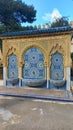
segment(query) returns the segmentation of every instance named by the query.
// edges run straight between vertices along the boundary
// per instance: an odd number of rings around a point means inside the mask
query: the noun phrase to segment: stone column
[[[6,86],[6,77],[7,79],[6,71],[6,67],[4,65],[3,70],[3,85]]]
[[[67,74],[66,72],[67,77],[66,80],[67,80],[66,87],[66,97],[69,98],[71,97],[70,86],[71,85],[70,82],[70,67],[67,67],[66,70]]]
[[[45,63],[44,61],[45,73],[45,80],[47,80],[47,86],[45,87],[49,88],[49,68],[46,61]]]
[[[47,66],[44,66],[44,72],[45,70],[44,74],[45,72],[45,77],[44,77],[46,81],[47,79]]]
[[[49,88],[49,67],[47,65],[47,88]]]
[[[66,68],[67,74],[67,81],[66,90],[70,91],[70,67],[68,67]]]
[[[21,86],[21,82],[22,72],[22,67],[19,67],[19,86]]]

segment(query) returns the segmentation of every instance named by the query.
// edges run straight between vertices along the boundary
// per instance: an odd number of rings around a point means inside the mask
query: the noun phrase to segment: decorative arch
[[[64,58],[63,60],[63,55],[57,51],[53,54],[52,53],[51,60],[50,73],[50,78],[53,80],[63,80],[64,76],[64,66],[63,62]]]
[[[32,46],[32,47],[27,50],[24,54],[23,57],[23,61],[24,63],[22,69],[22,77],[26,79],[44,79],[45,75],[44,70],[44,56],[42,52],[37,48]]]
[[[18,61],[17,52],[15,47],[11,46],[8,50],[6,55],[5,58],[7,69],[7,77],[10,78],[18,78]]]
[[[51,55],[58,51],[59,52],[64,55],[65,55],[65,51],[63,49],[61,45],[57,44],[54,46],[53,46],[50,52],[50,56]]]
[[[61,54],[62,54],[63,58],[63,62],[65,66],[65,52],[62,47],[61,45],[57,44],[54,46],[53,46],[49,54],[49,66],[51,66],[51,59],[52,55],[56,53],[57,52]]]
[[[8,57],[8,78],[11,79],[17,79],[18,77],[18,60],[16,55],[12,53],[12,55],[11,53]]]
[[[27,45],[23,51],[21,55],[21,61],[22,67],[24,63],[22,62],[23,60],[23,56],[27,51],[28,50],[31,48],[37,48],[38,49],[43,53],[44,57],[44,65],[48,64],[47,63],[47,54],[44,48],[39,45],[35,44],[33,45]]]
[[[6,55],[5,58],[7,68],[8,66],[8,59],[9,55],[14,54],[17,56],[18,56],[18,55],[17,51],[15,47],[11,46],[8,50]]]

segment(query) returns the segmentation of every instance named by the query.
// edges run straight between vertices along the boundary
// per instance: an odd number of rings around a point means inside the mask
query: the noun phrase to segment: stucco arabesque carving
[[[65,62],[65,51],[64,51],[62,46],[58,44],[55,44],[57,45],[53,46],[49,54],[49,68],[51,65],[51,58],[54,53],[58,52],[63,55],[63,59],[64,59],[63,61],[64,65],[65,65],[64,61]]]
[[[5,59],[6,63],[6,66],[8,66],[8,59],[9,55],[14,54],[17,56],[17,52],[15,47],[11,46],[8,50],[7,54],[6,55],[6,59],[5,57],[6,61]]]

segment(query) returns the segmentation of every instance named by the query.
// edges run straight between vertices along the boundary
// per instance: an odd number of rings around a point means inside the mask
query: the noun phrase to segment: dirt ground
[[[73,130],[73,104],[69,104],[63,103],[46,101],[31,99],[24,99],[8,97],[1,97],[0,95],[0,130]]]

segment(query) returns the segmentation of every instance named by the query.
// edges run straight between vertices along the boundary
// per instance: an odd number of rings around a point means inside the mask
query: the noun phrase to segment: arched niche
[[[41,51],[44,56],[44,66],[48,65],[47,64],[47,53],[45,49],[41,46],[36,44],[32,45],[33,44],[29,45],[25,45],[27,46],[23,49],[21,56],[20,54],[20,66],[24,66],[22,65],[25,64],[23,60],[23,58],[27,51],[31,48],[36,48]]]
[[[27,53],[24,53],[23,58],[24,66],[23,64],[22,71],[22,77],[25,79],[34,79],[32,80],[39,79],[44,79],[45,75],[44,70],[44,56],[42,52],[37,48],[35,47],[33,47],[29,49],[25,52]]]
[[[16,55],[12,53],[12,55],[11,53],[8,57],[8,78],[10,79],[14,79],[18,78],[18,60]]]
[[[51,60],[50,73],[50,79],[55,80],[63,80],[64,76],[64,68],[63,59],[63,55],[57,51],[53,54],[52,53]]]

